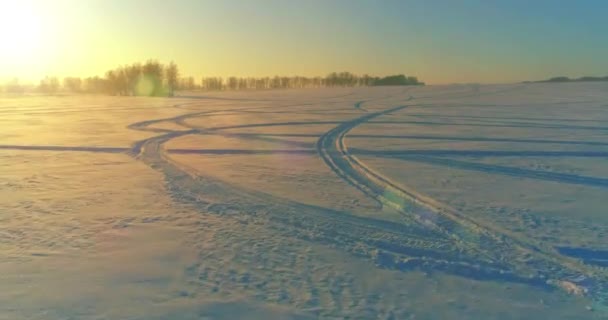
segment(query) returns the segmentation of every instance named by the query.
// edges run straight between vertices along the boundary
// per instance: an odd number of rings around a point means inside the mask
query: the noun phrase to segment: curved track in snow
[[[474,256],[476,260],[506,265],[508,270],[516,274],[529,273],[531,282],[540,281],[570,292],[578,286],[570,279],[584,279],[587,285],[579,288],[583,292],[587,291],[604,306],[606,298],[608,279],[603,271],[582,264],[578,261],[560,254],[553,248],[527,238],[522,238],[489,224],[473,220],[447,205],[396,182],[369,167],[349,152],[345,140],[347,133],[355,127],[375,118],[405,109],[408,106],[399,106],[370,114],[342,123],[321,136],[316,145],[318,153],[334,173],[383,205],[398,211],[406,217],[422,225],[429,226],[449,240],[458,251]]]
[[[210,115],[216,112],[239,111],[259,108],[236,108],[228,110],[192,112],[169,118],[145,121],[130,125],[129,129],[160,133],[159,135],[134,143],[129,153],[164,174],[171,194],[176,200],[185,202],[207,212],[223,215],[242,215],[288,236],[330,246],[373,261],[380,267],[401,270],[439,271],[478,280],[513,282],[549,288],[560,288],[569,292],[573,286],[582,292],[587,289],[592,297],[604,304],[607,280],[601,270],[586,266],[574,259],[561,255],[550,248],[526,239],[522,239],[489,225],[472,220],[446,205],[389,179],[366,165],[349,152],[345,140],[347,133],[355,127],[375,118],[404,110],[408,106],[400,106],[376,112],[367,112],[361,117],[342,122],[319,138],[316,149],[323,161],[340,177],[383,205],[401,213],[404,220],[400,223],[366,217],[359,217],[329,209],[305,204],[233,185],[210,177],[171,158],[164,145],[169,140],[191,134],[223,134],[223,128],[203,128],[188,126],[186,119]],[[181,126],[184,130],[157,129],[152,126],[163,121]]]
[[[501,229],[494,224],[476,220],[438,201],[387,177],[355,156],[366,152],[348,148],[346,140],[351,129],[377,118],[409,110],[405,104],[380,110],[378,105],[364,105],[387,98],[409,104],[431,98],[460,98],[507,92],[518,87],[489,92],[451,92],[415,97],[406,91],[394,96],[371,98],[354,96],[347,105],[341,96],[297,103],[286,101],[284,105],[240,105],[230,102],[208,109],[206,102],[214,98],[191,99],[171,107],[183,110],[182,114],[132,123],[128,129],[147,132],[149,138],[133,143],[130,148],[2,145],[0,149],[126,153],[163,174],[169,194],[176,200],[202,212],[226,216],[267,228],[280,239],[295,238],[312,244],[326,246],[374,263],[377,267],[402,271],[439,272],[477,280],[524,284],[549,289],[558,288],[571,293],[585,293],[600,306],[608,306],[608,269],[585,265],[576,257],[583,254],[575,250],[559,252],[543,243]],[[197,150],[182,149],[166,150],[164,144],[173,139],[190,135],[214,135],[256,141],[285,141],[272,136],[311,137],[310,132],[289,134],[238,132],[232,129],[260,128],[282,126],[305,126],[330,123],[336,126],[318,137],[317,142],[288,142],[299,151],[318,156],[337,176],[375,200],[392,213],[397,212],[391,221],[369,215],[361,216],[274,196],[265,190],[253,190],[211,177],[174,159],[171,152],[197,154]],[[251,116],[248,121],[211,126],[213,121],[189,121],[197,118],[231,114],[266,114],[341,114],[337,121],[322,121],[326,118],[284,121]],[[454,166],[454,159],[411,156],[412,150],[407,149],[395,154],[407,160]],[[530,177],[528,172],[509,170],[476,164],[475,169]],[[590,183],[575,176],[566,181],[567,175],[536,175],[537,179]],[[253,150],[207,149],[208,153],[246,153]],[[530,142],[555,143],[555,141],[501,139],[507,142]],[[264,100],[232,99],[217,99],[247,102]],[[576,143],[602,146],[601,142]],[[51,112],[44,109],[35,109],[28,112]],[[299,106],[313,106],[306,110],[294,108]],[[436,139],[428,136],[415,136],[421,139]],[[56,112],[74,112],[67,108]],[[471,168],[462,163],[459,168]],[[339,103],[335,109],[327,107]],[[294,152],[290,150],[263,150]],[[107,111],[123,110],[119,107]],[[261,119],[258,124],[251,119]],[[343,120],[354,115],[355,119]]]

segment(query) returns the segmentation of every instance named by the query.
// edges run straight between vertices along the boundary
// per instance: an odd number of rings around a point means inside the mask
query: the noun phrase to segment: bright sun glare
[[[34,58],[44,41],[42,21],[40,16],[31,3],[15,1],[0,1],[0,59],[7,60],[16,63],[20,63],[28,60]]]

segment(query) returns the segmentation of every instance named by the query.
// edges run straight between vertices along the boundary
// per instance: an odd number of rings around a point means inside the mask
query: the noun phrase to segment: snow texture
[[[608,192],[608,87],[602,83],[562,83],[556,84],[470,85],[317,89],[183,94],[174,98],[79,96],[0,96],[0,319],[315,319],[319,318],[394,319],[600,319],[608,316],[608,217],[604,200]]]

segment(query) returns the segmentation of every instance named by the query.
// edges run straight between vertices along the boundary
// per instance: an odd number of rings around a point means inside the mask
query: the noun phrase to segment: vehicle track
[[[401,270],[420,270],[430,273],[438,271],[474,279],[523,283],[536,286],[547,287],[544,279],[526,276],[514,273],[501,261],[493,261],[473,254],[460,247],[453,246],[449,240],[427,226],[418,224],[405,220],[399,223],[376,219],[359,217],[325,208],[313,206],[273,196],[263,192],[244,189],[209,177],[172,159],[162,145],[169,140],[186,135],[199,133],[206,129],[169,132],[137,142],[133,145],[129,154],[133,156],[165,174],[169,190],[174,199],[191,204],[204,211],[220,215],[237,213],[264,224],[284,235],[330,246],[373,261],[380,267]],[[200,111],[169,118],[142,122],[129,125],[130,129],[148,131],[150,126],[163,121],[175,122],[202,115]]]
[[[588,288],[595,299],[605,304],[608,279],[604,271],[583,265],[579,261],[561,255],[553,248],[532,240],[518,237],[507,231],[482,222],[473,220],[445,204],[395,182],[369,167],[349,152],[344,139],[348,132],[357,126],[378,117],[403,110],[407,106],[400,106],[369,114],[341,124],[322,135],[317,142],[317,151],[326,164],[340,177],[383,205],[397,210],[421,224],[430,226],[448,239],[452,239],[452,244],[460,250],[483,260],[506,264],[513,273],[529,273],[531,278],[546,279],[547,282],[563,289],[568,280],[575,278],[594,279],[593,285]]]
[[[424,155],[416,155],[415,152],[410,155],[405,153],[396,155],[375,154],[377,156],[400,159],[412,162],[418,162],[438,166],[442,166],[464,170],[480,172],[527,179],[532,179],[544,181],[550,181],[575,185],[591,186],[599,188],[608,188],[608,179],[599,177],[586,176],[546,171],[528,169],[506,166],[486,164],[477,162],[465,161],[447,158],[437,157],[432,155],[428,156]],[[363,152],[359,154],[374,154],[369,152]]]
[[[136,157],[165,174],[170,192],[175,199],[193,205],[203,211],[220,215],[240,214],[246,216],[257,223],[265,224],[272,229],[287,236],[330,246],[373,261],[380,267],[405,271],[412,270],[420,270],[430,273],[438,271],[479,280],[500,280],[545,287],[545,282],[535,278],[525,277],[511,272],[499,263],[475,259],[454,247],[437,233],[424,226],[408,223],[399,223],[360,217],[324,208],[304,204],[270,195],[266,193],[241,188],[205,176],[200,172],[173,160],[164,149],[162,145],[171,139],[189,133],[183,132],[163,135],[148,139],[138,148],[139,152]]]
[[[539,243],[522,239],[472,220],[445,205],[394,182],[368,167],[348,152],[344,137],[353,128],[374,118],[403,110],[406,105],[370,113],[344,122],[321,136],[316,145],[319,155],[336,174],[385,206],[402,213],[403,221],[399,223],[370,218],[359,217],[325,208],[304,204],[236,186],[209,177],[172,159],[163,145],[169,140],[186,135],[203,133],[222,134],[223,128],[191,128],[181,131],[152,128],[155,123],[169,122],[184,126],[189,118],[203,116],[227,110],[193,112],[169,118],[145,121],[130,125],[129,129],[156,132],[163,134],[134,143],[129,153],[165,175],[169,193],[178,201],[187,203],[207,212],[220,215],[238,215],[274,230],[283,235],[329,246],[372,261],[379,267],[405,271],[420,270],[429,273],[439,271],[472,279],[521,283],[546,288],[559,288],[569,292],[588,292],[598,306],[606,306],[608,287],[604,270],[583,265],[578,260],[565,257]],[[247,110],[252,108],[236,108],[231,111]]]
[[[367,112],[361,117],[341,122],[323,121],[339,125],[321,136],[316,145],[318,154],[336,174],[385,206],[402,213],[402,221],[396,222],[357,216],[321,207],[309,205],[236,186],[211,178],[172,159],[163,144],[172,139],[193,134],[212,134],[249,139],[261,139],[250,134],[226,132],[225,129],[287,125],[310,125],[316,122],[254,123],[206,128],[196,128],[185,122],[189,119],[217,114],[246,112],[263,113],[268,109],[283,109],[307,104],[294,104],[279,106],[252,106],[210,110],[200,101],[182,103],[172,106],[192,112],[166,118],[143,121],[128,125],[129,129],[155,133],[159,135],[134,143],[128,153],[164,174],[170,194],[177,200],[209,213],[235,216],[269,228],[285,236],[325,245],[372,261],[379,267],[405,271],[420,270],[429,273],[439,271],[472,279],[523,283],[544,288],[555,287],[570,290],[566,284],[588,289],[591,296],[603,306],[607,305],[606,269],[584,266],[576,259],[566,257],[538,242],[520,238],[496,227],[472,220],[446,205],[395,182],[369,167],[349,152],[344,138],[351,129],[375,118],[404,110],[408,106],[401,106],[379,111],[362,109],[362,104],[371,100],[355,102],[355,108]],[[0,146],[7,149],[103,152],[125,152],[124,148],[95,147],[21,146]],[[161,123],[169,123],[181,126],[184,130],[153,127]],[[475,96],[481,93],[457,93],[458,97]],[[427,95],[416,99],[433,98]],[[310,105],[324,103],[320,100]],[[335,101],[324,101],[329,104]]]

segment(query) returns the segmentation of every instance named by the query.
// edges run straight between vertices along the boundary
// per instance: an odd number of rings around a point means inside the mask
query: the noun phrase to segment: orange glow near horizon
[[[490,83],[545,79],[554,76],[605,76],[605,56],[608,51],[600,26],[604,26],[602,10],[578,4],[569,4],[585,20],[568,20],[559,18],[571,11],[556,6],[546,7],[539,4],[535,16],[517,5],[497,4],[480,5],[474,1],[454,8],[451,4],[429,3],[423,1],[355,2],[343,0],[327,1],[241,1],[185,0],[163,1],[135,0],[0,0],[0,83],[16,77],[23,81],[36,83],[46,76],[68,77],[103,76],[106,71],[122,65],[154,59],[167,63],[174,60],[180,67],[181,74],[199,79],[203,76],[324,76],[331,72],[349,71],[353,73],[383,76],[401,73],[417,77],[427,83],[477,82]]]

